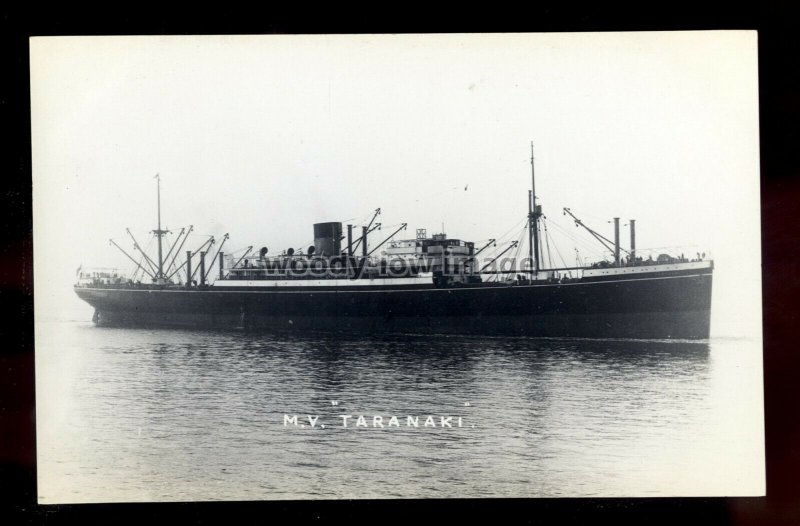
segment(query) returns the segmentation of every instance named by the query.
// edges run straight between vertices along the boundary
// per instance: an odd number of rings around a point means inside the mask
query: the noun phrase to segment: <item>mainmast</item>
[[[538,227],[538,221],[541,216],[541,205],[536,205],[535,181],[534,158],[533,142],[531,142],[531,164],[532,188],[529,194],[529,257],[533,264],[532,271],[538,274],[539,266],[539,250]]]

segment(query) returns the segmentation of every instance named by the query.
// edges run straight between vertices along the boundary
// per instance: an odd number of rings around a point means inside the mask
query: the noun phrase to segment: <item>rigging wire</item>
[[[501,245],[505,244],[506,238],[511,234],[517,231],[520,226],[526,224],[528,220],[526,216],[523,220],[516,222],[513,226],[500,236],[495,239],[493,248],[494,250],[488,253],[485,259],[492,259],[497,257],[498,253],[502,248]],[[497,275],[492,275],[486,280],[489,281],[495,279]],[[523,233],[526,228],[526,226],[522,226]],[[487,241],[493,238],[487,238],[486,241]]]
[[[528,225],[524,225],[519,231],[519,233],[512,238],[517,244],[512,260],[513,264],[513,269],[516,269],[516,263],[518,260],[520,251],[523,247],[523,243]],[[486,280],[490,282],[496,282],[500,281],[501,273],[496,273],[490,275]],[[492,258],[495,259],[498,257],[498,248],[503,249],[505,248],[496,246]],[[500,243],[501,245],[505,245],[508,241]],[[505,237],[511,232],[507,232],[504,236]],[[503,270],[502,266],[497,270]],[[528,221],[526,217],[525,222]]]
[[[574,247],[576,259],[576,265],[579,266],[585,266],[580,255],[579,251],[577,247]]]
[[[516,231],[519,226],[520,225],[527,222],[528,218],[526,217],[519,221],[513,225],[510,229],[503,234],[503,235],[496,238],[497,242],[499,242],[503,240],[510,234]]]
[[[595,257],[602,259],[606,259],[605,251],[599,251],[595,246],[595,244],[590,244],[585,240],[578,238],[568,230],[554,222],[551,222],[550,225],[566,237],[576,245],[580,245],[585,251],[590,253]]]
[[[174,262],[175,264],[174,258],[171,258],[171,254],[170,257],[172,260],[169,265],[167,269],[165,269],[166,276],[167,275],[169,275],[171,271],[174,267]],[[167,243],[169,243],[168,240]]]
[[[139,260],[138,265],[135,267],[131,280],[135,282],[137,280],[138,274],[141,269],[141,265],[142,265],[144,259],[142,255]]]
[[[609,219],[607,217],[605,218],[593,215],[584,211],[580,212],[581,217],[585,217],[593,221],[600,223],[610,223]],[[572,208],[569,209],[574,211]]]
[[[604,256],[592,248],[588,246],[580,240],[571,239],[573,246],[578,247],[591,254],[595,258],[600,259],[604,259]]]
[[[589,250],[593,252],[597,252],[597,249],[592,245],[587,245],[587,242],[583,239],[579,238],[568,229],[554,222],[550,222],[551,226],[560,232],[569,239],[573,242],[588,246]]]
[[[553,268],[552,260],[549,242],[549,235],[547,227],[547,222],[545,221],[546,217],[542,215],[542,224],[544,228],[544,234],[545,242],[547,250],[548,262],[549,268]]]
[[[517,240],[517,245],[516,250],[514,254],[513,260],[514,264],[514,270],[517,270],[517,263],[519,260],[519,255],[523,247],[524,240],[526,236],[527,226],[526,224],[521,230]]]
[[[139,266],[135,267],[137,272],[140,268],[143,269],[142,263],[143,263],[145,258],[144,254],[149,253],[153,243],[155,237],[151,238],[142,252],[142,255],[139,261]]]
[[[249,248],[251,247],[247,246],[234,250],[228,251],[227,250],[226,255],[230,256],[234,256],[245,251]]]
[[[144,256],[142,254],[139,259],[138,265],[134,268],[132,277],[130,278],[134,281],[135,281],[139,271],[140,270],[144,260]]]
[[[553,246],[556,253],[560,260],[561,260],[562,266],[566,268],[568,266],[565,261],[559,250],[557,245],[553,239]],[[545,226],[546,235],[551,238],[552,238],[552,236],[549,232]],[[570,278],[572,278],[572,271],[567,271]]]

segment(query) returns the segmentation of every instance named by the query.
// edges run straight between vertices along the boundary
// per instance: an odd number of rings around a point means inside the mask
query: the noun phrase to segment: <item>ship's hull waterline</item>
[[[299,288],[237,287],[143,289],[75,287],[76,294],[95,308],[95,321],[98,325],[236,329],[257,329],[287,331],[344,331],[386,333],[470,334],[549,337],[673,339],[705,339],[709,337],[712,275],[709,270],[661,276],[638,276],[633,279],[612,279],[603,281],[537,284],[487,285],[441,288],[415,286],[376,290]]]

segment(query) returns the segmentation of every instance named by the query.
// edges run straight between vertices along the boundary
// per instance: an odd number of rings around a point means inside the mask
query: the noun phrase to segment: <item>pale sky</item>
[[[267,245],[272,253],[308,246],[313,239],[312,223],[324,221],[365,222],[375,208],[382,207],[383,239],[390,225],[409,222],[408,238],[419,227],[474,241],[501,236],[525,220],[530,179],[530,142],[535,143],[537,188],[555,245],[569,266],[575,263],[574,242],[559,232],[558,226],[578,238],[581,257],[596,261],[603,249],[560,214],[565,206],[606,237],[613,237],[612,217],[636,218],[639,252],[710,253],[715,261],[712,333],[760,336],[760,260],[757,41],[756,32],[718,32],[358,36],[48,37],[31,39],[31,79],[36,316],[80,307],[71,289],[78,265],[133,267],[108,241],[109,237],[131,250],[124,228],[129,227],[144,247],[156,222],[155,173],[162,175],[162,223],[171,229],[193,224],[197,234],[231,234],[224,251]],[[628,247],[628,231],[623,227],[622,245]],[[203,241],[199,235],[190,240],[194,247]]]

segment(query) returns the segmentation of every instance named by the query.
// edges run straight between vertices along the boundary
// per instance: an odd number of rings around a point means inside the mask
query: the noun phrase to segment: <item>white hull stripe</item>
[[[707,260],[705,261],[699,261],[682,263],[641,266],[615,268],[615,267],[592,269],[594,268],[587,269],[583,271],[583,277],[621,276],[641,273],[662,272],[690,270],[710,269],[713,261]]]
[[[702,276],[712,276],[712,272],[700,274],[619,280],[595,281],[591,282],[526,285],[516,285],[481,287],[435,288],[418,289],[414,288],[373,290],[355,290],[348,288],[321,290],[299,291],[278,290],[267,288],[256,290],[225,290],[221,288],[212,287],[205,291],[199,292],[224,293],[255,294],[269,293],[274,294],[302,294],[317,293],[321,294],[334,293],[375,293],[418,292],[447,292],[467,290],[493,290],[507,288],[529,288],[608,285],[629,282],[637,282],[672,279],[684,279]],[[88,290],[107,292],[117,290],[122,290],[128,292],[151,293],[187,293],[186,289],[89,289]],[[192,289],[192,293],[198,292]]]
[[[359,279],[332,279],[314,280],[310,279],[306,280],[221,280],[214,283],[214,287],[226,288],[229,287],[259,287],[263,288],[296,287],[352,287],[375,286],[410,285],[429,285],[433,284],[431,276],[425,277],[397,278]]]

